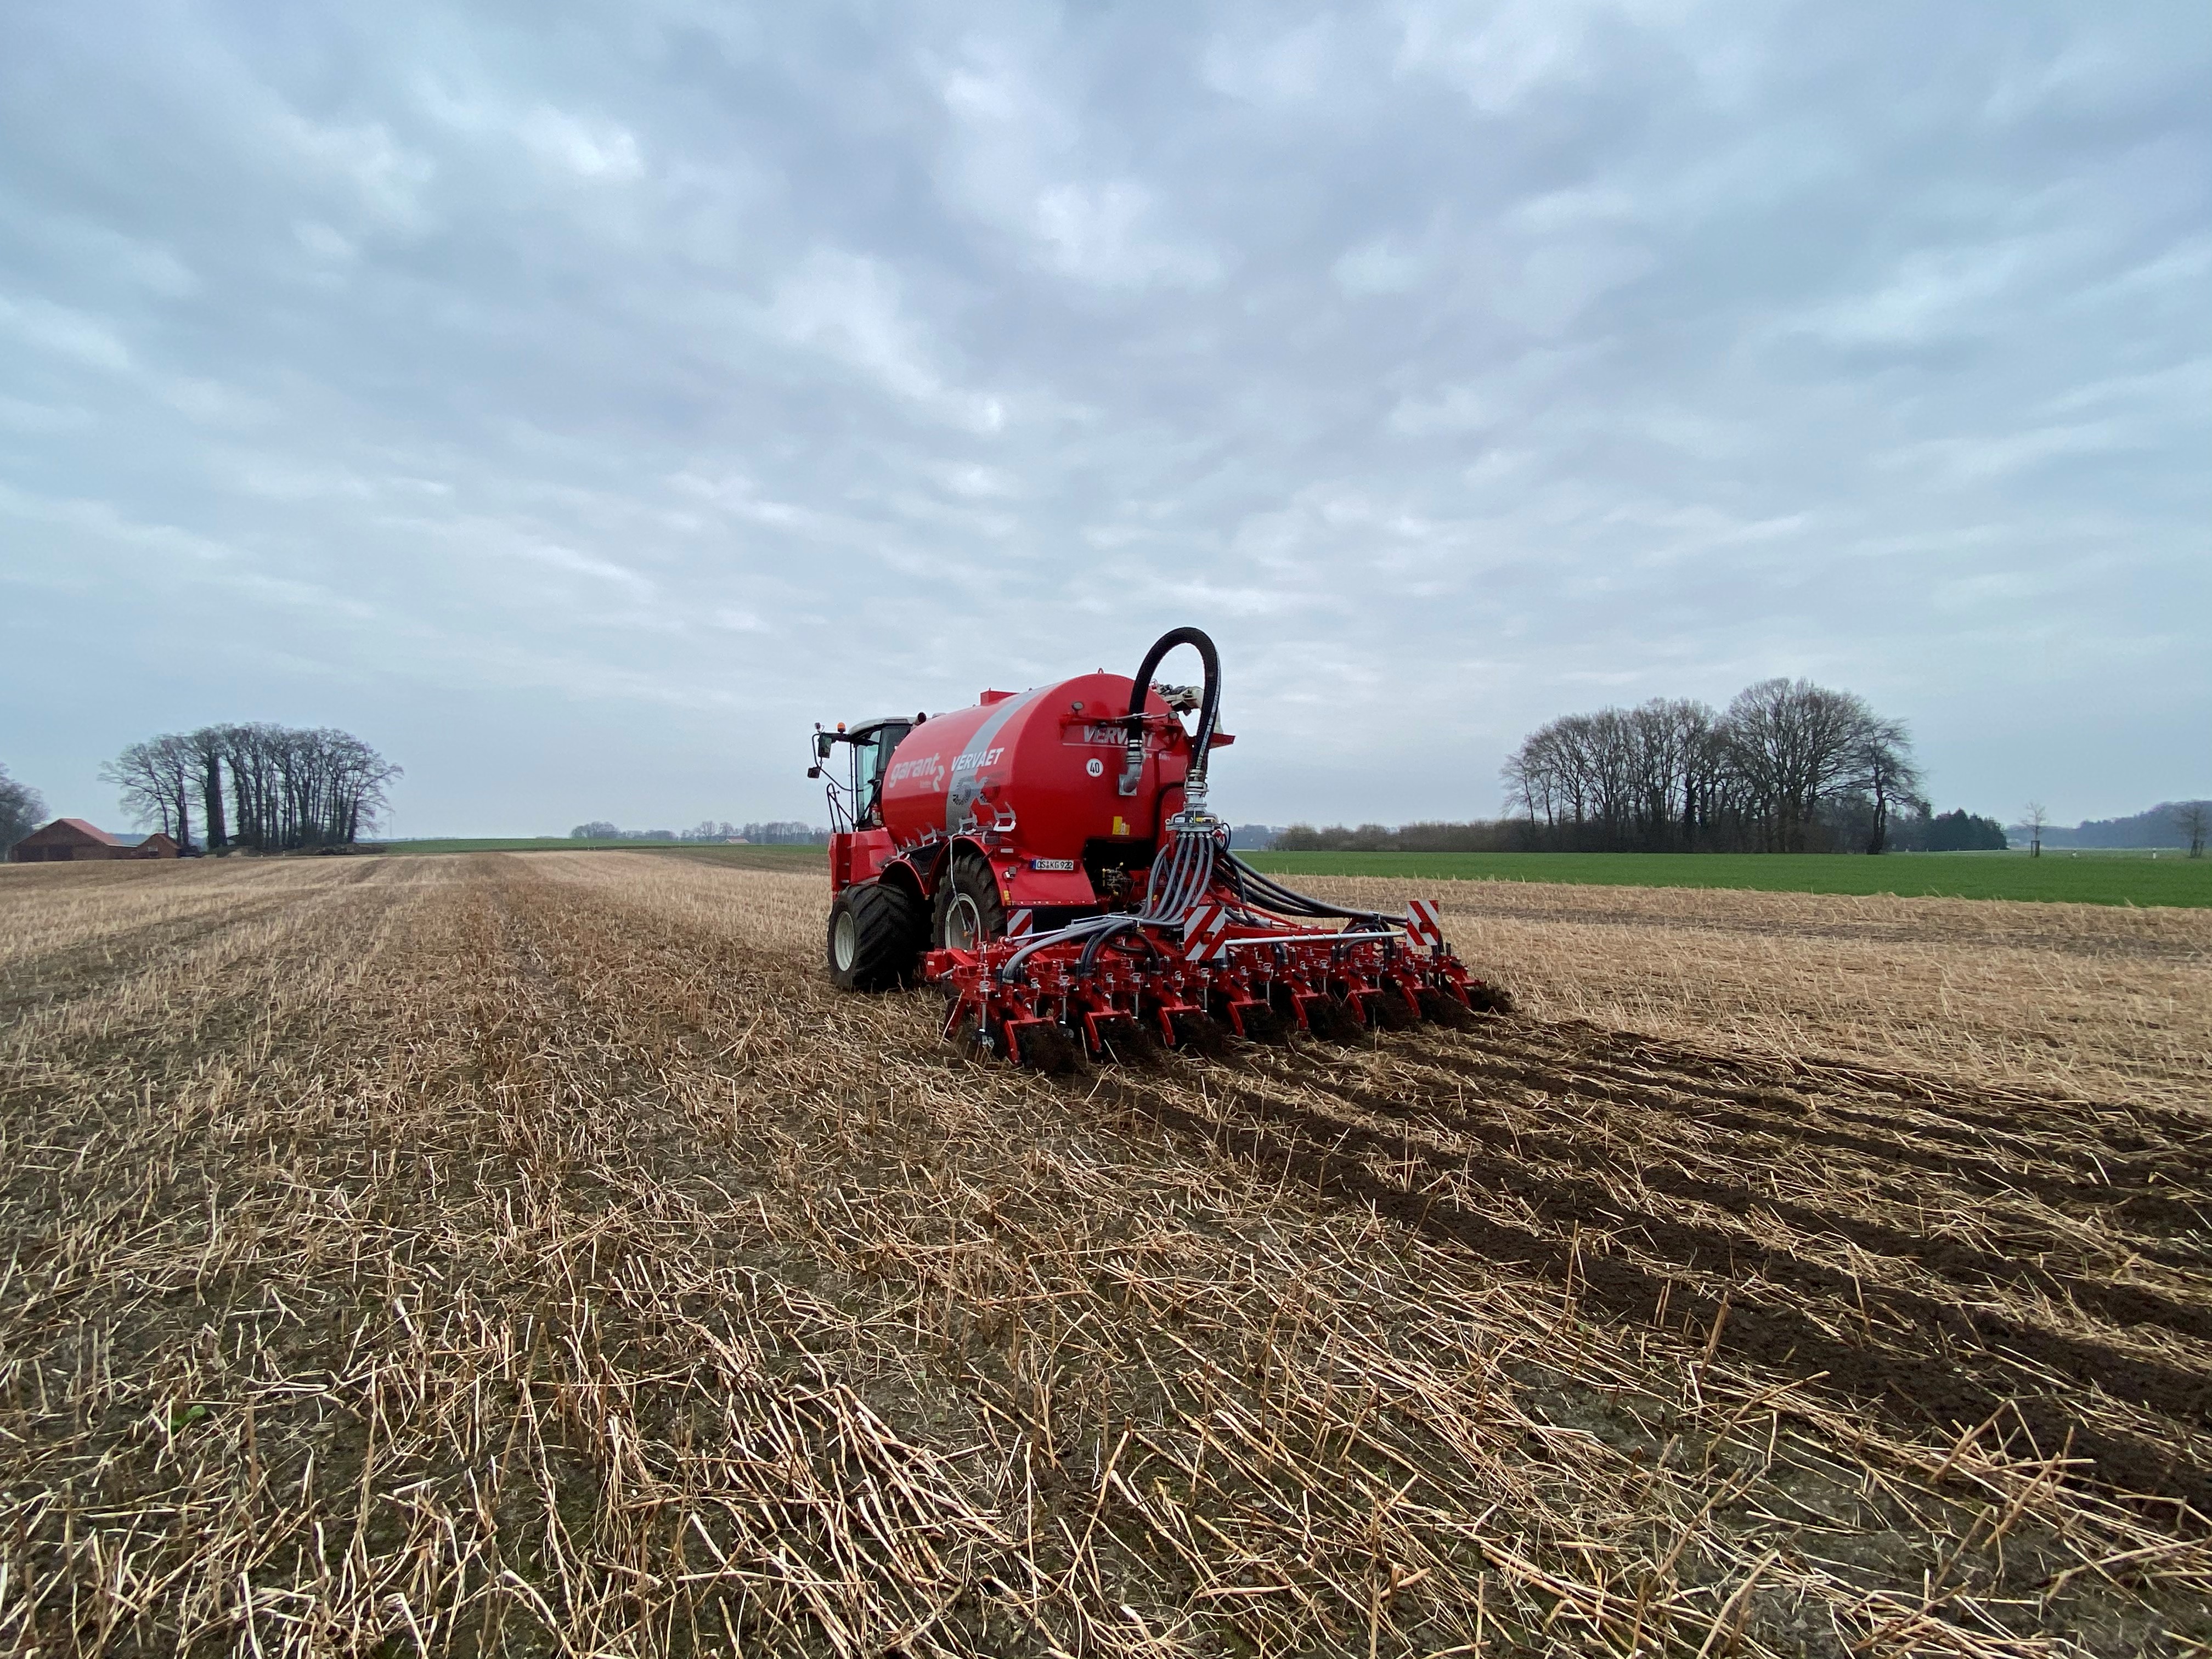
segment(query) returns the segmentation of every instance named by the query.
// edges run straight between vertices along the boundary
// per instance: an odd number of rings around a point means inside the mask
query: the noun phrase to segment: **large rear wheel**
[[[994,873],[988,862],[974,852],[963,849],[954,854],[950,876],[938,889],[933,934],[939,948],[972,951],[985,940],[1003,937],[1006,930],[1006,915]]]
[[[928,916],[919,897],[903,889],[878,882],[848,889],[835,899],[829,920],[826,944],[827,964],[833,981],[841,989],[875,992],[913,983],[917,975],[928,931]]]

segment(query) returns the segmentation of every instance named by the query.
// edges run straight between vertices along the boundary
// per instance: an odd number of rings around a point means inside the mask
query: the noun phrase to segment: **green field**
[[[1847,895],[1933,896],[2145,906],[2212,907],[2212,859],[2190,860],[2175,853],[2057,850],[2033,860],[2023,853],[1908,854],[1877,857],[1826,854],[1254,853],[1242,854],[1256,867],[1273,873],[1731,889]],[[382,843],[376,850],[397,854],[529,851],[616,850],[671,854],[750,868],[810,871],[826,866],[825,848],[818,845],[732,845],[518,837],[431,839]]]
[[[2033,860],[2023,853],[1911,854],[1881,856],[1809,854],[1261,853],[1242,854],[1255,867],[1272,873],[1714,888],[1850,895],[1936,896],[2143,906],[2212,907],[2212,860],[2186,860],[2177,853],[2082,851],[2078,856],[2061,848]]]

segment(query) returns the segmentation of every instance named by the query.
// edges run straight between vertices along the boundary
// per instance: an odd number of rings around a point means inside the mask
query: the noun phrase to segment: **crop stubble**
[[[1106,1070],[1064,1084],[969,1063],[939,1042],[931,997],[839,998],[818,973],[819,880],[607,854],[29,872],[0,889],[5,1114],[0,1114],[0,1647],[16,1651],[635,1651],[1257,1653],[2187,1651],[2211,1637],[2204,1204],[2212,1159],[2202,1107],[2207,924],[1932,902],[1471,890],[1447,900],[1453,935],[1534,1010],[1479,1029]],[[2106,985],[2127,988],[2132,1042],[2081,1040],[2071,1018]]]

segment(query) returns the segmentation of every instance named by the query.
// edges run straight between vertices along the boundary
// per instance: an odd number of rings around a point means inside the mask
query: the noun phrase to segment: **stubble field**
[[[0,886],[0,1643],[3,1653],[1638,1654],[2184,1654],[2212,1643],[2211,913],[1937,901],[1445,883],[1447,930],[1525,1011],[1463,1034],[1425,1027],[1352,1048],[1297,1044],[1054,1080],[972,1062],[939,1042],[933,996],[840,997],[820,971],[821,878],[643,854],[586,854],[8,870]],[[1348,879],[1307,885],[1386,902],[1403,896]]]

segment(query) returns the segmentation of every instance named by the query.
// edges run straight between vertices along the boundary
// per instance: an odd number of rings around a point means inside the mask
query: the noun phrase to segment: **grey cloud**
[[[2204,84],[2212,33],[2199,8],[1428,5],[1351,9],[729,8],[669,3],[623,9],[447,7],[18,9],[0,33],[0,618],[14,708],[71,676],[96,688],[10,738],[10,769],[96,818],[98,759],[149,728],[249,716],[347,724],[409,765],[402,825],[444,831],[806,814],[798,737],[810,723],[1129,661],[1164,625],[1197,620],[1224,638],[1238,746],[1218,785],[1239,817],[1462,816],[1494,809],[1496,763],[1522,728],[1565,708],[1803,672],[1852,685],[1915,724],[1942,798],[2002,813],[2031,793],[2084,815],[2209,792],[2206,453],[2212,243]]]

